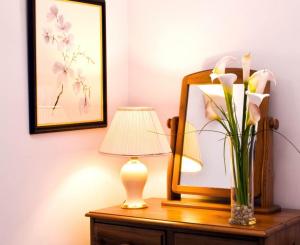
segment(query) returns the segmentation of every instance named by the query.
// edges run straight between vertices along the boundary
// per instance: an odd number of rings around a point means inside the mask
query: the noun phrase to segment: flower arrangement
[[[232,73],[225,73],[225,67],[237,59],[233,57],[227,56],[219,60],[210,75],[212,82],[219,80],[223,88],[226,105],[225,109],[218,105],[211,97],[206,104],[206,117],[213,121],[217,121],[224,128],[226,135],[230,138],[231,152],[231,164],[233,181],[232,196],[232,203],[230,223],[246,225],[255,224],[256,222],[254,215],[253,192],[253,168],[252,159],[255,136],[257,132],[257,126],[261,116],[259,107],[263,100],[269,96],[269,94],[264,94],[265,87],[268,81],[272,81],[276,84],[274,76],[272,72],[266,69],[257,71],[250,76],[250,71],[251,55],[246,53],[242,58],[244,93],[243,100],[242,125],[240,125],[237,117],[236,108],[233,98],[233,84],[237,79],[237,75]]]
[[[74,66],[79,59],[85,59],[87,63],[93,65],[95,63],[92,58],[82,51],[79,45],[75,47],[74,36],[71,32],[72,25],[71,22],[65,20],[65,18],[56,5],[50,7],[46,17],[49,24],[43,31],[43,38],[45,42],[55,48],[61,55],[61,60],[58,60],[53,63],[52,72],[57,76],[57,85],[58,91],[53,103],[52,110],[54,112],[64,92],[64,89],[70,87],[70,81],[74,92],[79,98],[78,108],[81,113],[87,113],[90,106],[91,88],[87,79],[80,68],[75,71]]]

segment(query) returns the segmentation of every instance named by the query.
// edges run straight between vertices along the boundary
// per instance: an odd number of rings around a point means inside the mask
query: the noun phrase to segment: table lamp
[[[122,208],[136,209],[148,207],[144,201],[142,196],[144,187],[147,179],[148,173],[146,166],[141,162],[139,161],[138,157],[147,156],[154,156],[158,155],[169,154],[171,151],[169,143],[164,133],[156,113],[152,108],[146,107],[122,107],[117,110],[112,121],[107,133],[104,138],[99,151],[102,153],[107,154],[128,157],[129,161],[122,167],[120,175],[127,194],[127,198],[122,205]]]

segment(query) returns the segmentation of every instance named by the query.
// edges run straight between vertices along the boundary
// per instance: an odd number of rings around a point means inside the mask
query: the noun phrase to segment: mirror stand
[[[218,210],[230,210],[230,197],[224,198],[215,198],[210,196],[199,198],[182,198],[182,194],[193,194],[197,195],[197,193],[191,193],[194,191],[188,190],[182,192],[174,191],[176,184],[173,177],[174,173],[174,165],[176,146],[177,133],[178,131],[179,117],[174,117],[168,120],[168,126],[171,132],[171,137],[170,141],[173,154],[170,158],[168,167],[167,178],[167,199],[162,201],[162,206],[168,206],[185,207]],[[255,198],[255,212],[260,213],[273,213],[281,210],[280,206],[273,204],[273,176],[272,153],[272,130],[278,129],[279,123],[277,119],[267,117],[261,125],[262,134],[258,137],[261,137],[261,144],[267,146],[261,155],[262,164],[260,166],[261,169],[256,169],[261,173],[261,178],[256,179],[256,185],[260,186],[260,195]]]

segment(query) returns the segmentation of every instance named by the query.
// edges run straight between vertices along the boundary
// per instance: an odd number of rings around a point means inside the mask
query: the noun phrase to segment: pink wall
[[[119,171],[124,160],[105,157],[98,154],[97,149],[106,130],[98,129],[36,135],[30,136],[28,132],[27,60],[26,39],[26,1],[22,0],[4,1],[1,5],[2,14],[0,16],[1,31],[0,48],[2,58],[0,62],[1,67],[0,146],[0,244],[48,245],[65,245],[69,244],[84,245],[89,244],[89,220],[83,216],[88,211],[119,203],[124,199],[124,192],[119,179]],[[109,119],[117,107],[128,103],[128,50],[127,1],[123,0],[107,1],[108,91]]]
[[[129,100],[131,104],[137,105],[141,104],[152,105],[158,112],[162,121],[166,121],[167,118],[178,114],[181,81],[184,75],[204,69],[211,68],[217,59],[226,54],[241,56],[244,52],[251,51],[254,57],[253,66],[256,69],[268,68],[275,72],[278,80],[278,86],[273,90],[271,102],[271,114],[279,118],[281,123],[280,130],[300,147],[300,116],[299,97],[300,85],[298,77],[300,60],[300,51],[299,46],[300,40],[298,14],[300,2],[296,0],[287,1],[261,0],[244,1],[232,0],[223,1],[215,0],[206,1],[192,0],[151,0],[130,0],[128,8],[129,32]],[[279,137],[275,135],[275,202],[285,207],[300,208],[300,197],[297,193],[300,188],[300,156],[285,142]],[[164,164],[160,170],[166,172]]]

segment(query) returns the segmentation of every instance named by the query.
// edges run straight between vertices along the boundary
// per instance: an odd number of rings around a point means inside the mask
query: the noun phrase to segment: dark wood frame
[[[35,14],[36,10],[36,6],[35,2],[39,0],[27,0],[27,20],[28,42],[28,73],[29,101],[29,130],[30,134],[65,131],[72,130],[87,129],[107,126],[107,72],[106,49],[106,7],[105,0],[67,0],[70,1],[88,3],[97,5],[102,6],[102,46],[103,50],[102,54],[103,74],[103,120],[99,121],[82,123],[73,123],[61,125],[41,126],[37,126],[37,98],[36,91],[37,87],[36,78],[37,80],[36,73],[36,16]]]
[[[184,132],[188,99],[188,93],[189,85],[194,84],[210,84],[211,80],[209,76],[213,70],[207,70],[185,76],[182,83],[180,109],[179,116],[168,120],[168,125],[171,130],[171,146],[173,154],[169,162],[167,182],[167,201],[163,201],[163,205],[202,207],[212,209],[221,209],[229,210],[230,189],[202,187],[180,185],[181,161],[181,157],[183,149]],[[278,120],[268,117],[269,103],[269,98],[263,101],[260,107],[262,118],[258,125],[258,129],[261,133],[257,137],[257,145],[255,155],[255,167],[254,180],[256,208],[259,212],[274,212],[281,209],[273,204],[273,182],[272,149],[272,133],[271,129],[276,129],[280,126]],[[189,194],[205,196],[204,201],[192,202],[189,200],[181,201],[181,194]],[[236,83],[242,84],[242,69],[238,68],[231,68],[226,70],[227,73],[235,73],[238,78]],[[268,83],[265,89],[265,93],[270,93],[270,84]],[[252,70],[251,73],[256,72]]]

